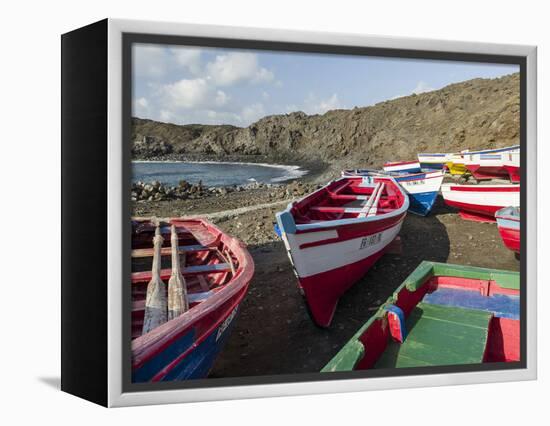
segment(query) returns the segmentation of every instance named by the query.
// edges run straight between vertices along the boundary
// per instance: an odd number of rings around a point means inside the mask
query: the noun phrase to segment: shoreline
[[[298,159],[289,160],[281,157],[271,158],[267,156],[226,155],[221,158],[219,156],[201,155],[177,155],[169,154],[167,155],[153,156],[145,158],[141,157],[132,158],[132,163],[172,163],[211,164],[222,163],[220,164],[249,165],[254,165],[292,170],[306,171],[307,173],[285,180],[284,183],[289,183],[295,180],[300,179],[310,182],[318,179],[325,172],[330,168],[330,165],[321,161],[302,161]],[[273,183],[283,183],[274,181]]]
[[[285,170],[288,173],[282,176],[273,178],[268,182],[263,183],[283,183],[298,179],[307,176],[310,172],[310,170],[306,169],[301,165],[271,164],[273,163],[260,163],[236,161],[194,160],[132,160],[132,163],[143,164],[157,164],[170,163],[193,164],[218,164],[233,165],[256,166]],[[230,184],[224,186],[231,186],[236,184]],[[244,185],[245,183],[239,184]]]

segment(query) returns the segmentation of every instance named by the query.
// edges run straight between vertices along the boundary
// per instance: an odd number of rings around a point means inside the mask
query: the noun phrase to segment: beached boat
[[[516,253],[520,253],[520,207],[507,207],[497,211],[495,215],[497,222],[498,229],[505,246]]]
[[[486,222],[495,222],[495,214],[499,209],[509,206],[519,206],[520,200],[520,185],[516,184],[500,184],[488,185],[482,184],[474,185],[444,184],[441,187],[441,192],[446,204],[459,210],[460,215],[465,219]]]
[[[330,325],[338,300],[343,293],[363,276],[376,261],[383,255],[388,245],[395,239],[399,232],[409,206],[409,199],[396,181],[390,177],[344,177],[332,182],[302,199],[288,205],[287,209],[276,214],[278,231],[283,240],[293,266],[313,320],[320,326],[326,327]]]
[[[495,168],[497,169],[502,166],[501,164],[493,165],[492,161],[500,159],[502,154],[513,152],[519,152],[519,145],[513,145],[515,146],[493,149],[472,151],[466,150],[454,154],[450,154],[447,158],[446,165],[451,175],[462,175],[469,171],[471,173],[476,177],[473,171],[478,174],[479,178],[478,180],[486,179],[490,179],[493,177],[484,177],[483,168],[480,170],[480,156],[484,156],[484,160],[487,161],[486,173],[492,173]],[[472,166],[470,171],[468,165]],[[499,177],[502,175],[494,176],[495,177]]]
[[[441,169],[446,168],[446,164],[448,157],[452,154],[448,153],[418,153],[417,156],[419,162],[422,169],[426,168],[431,169]]]
[[[420,173],[408,173],[384,172],[367,169],[358,169],[356,170],[346,170],[342,172],[342,176],[377,176],[384,174],[392,176],[403,188],[409,197],[410,204],[409,211],[416,214],[424,216],[429,214],[437,198],[445,174],[444,170],[438,170],[424,171]]]
[[[508,178],[509,174],[508,170],[505,168],[503,159],[506,154],[500,153],[488,153],[486,154],[471,154],[466,156],[464,163],[467,169],[475,179],[479,181],[484,180]]]
[[[393,294],[324,367],[321,372],[336,372],[358,370],[462,365],[498,362],[520,362],[520,304],[518,272],[489,269],[424,261],[405,280]]]
[[[412,173],[421,172],[420,162],[416,161],[404,161],[400,162],[386,162],[383,166],[383,170],[386,172],[403,172]]]
[[[520,152],[511,152],[503,154],[503,165],[507,172],[508,172],[509,178],[513,183],[520,183]]]
[[[465,164],[465,153],[454,153],[456,154],[451,154],[447,156],[446,161],[446,167],[449,173],[454,176],[460,176],[464,174],[467,170]]]
[[[152,382],[205,378],[228,338],[241,302],[245,295],[254,272],[254,265],[251,257],[243,244],[205,220],[199,219],[174,219],[160,222],[159,226],[149,219],[132,220],[132,322],[132,382]],[[178,295],[184,294],[186,305],[184,312],[170,319],[172,289],[163,285],[179,271],[185,284]],[[151,319],[147,315],[155,309],[160,312],[164,321],[146,332]],[[172,256],[171,269],[160,269],[162,256]],[[149,284],[157,277],[157,289],[151,289]],[[156,290],[159,294],[159,299],[151,300]],[[169,259],[162,258],[162,264],[165,268]]]

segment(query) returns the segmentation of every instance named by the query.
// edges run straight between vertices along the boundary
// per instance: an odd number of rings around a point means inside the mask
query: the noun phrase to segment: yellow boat
[[[459,176],[464,174],[467,170],[465,164],[464,153],[458,153],[449,155],[447,159],[446,164],[448,170],[451,175]]]
[[[463,175],[467,170],[464,163],[449,161],[447,161],[446,164],[448,170],[451,175]]]

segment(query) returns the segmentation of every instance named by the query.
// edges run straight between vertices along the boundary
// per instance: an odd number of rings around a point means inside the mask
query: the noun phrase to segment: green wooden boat
[[[512,362],[520,360],[519,293],[519,272],[507,271],[424,261],[406,279],[393,294],[344,346],[322,370],[322,372],[349,371],[355,370],[475,364],[494,362]]]

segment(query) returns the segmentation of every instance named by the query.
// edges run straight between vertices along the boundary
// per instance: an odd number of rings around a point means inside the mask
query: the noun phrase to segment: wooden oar
[[[168,320],[174,319],[188,310],[189,306],[187,295],[187,288],[185,280],[181,272],[179,252],[179,241],[175,225],[171,225],[171,230],[172,273],[168,283]],[[185,265],[186,255],[184,251],[182,260]]]
[[[379,201],[380,198],[383,192],[386,183],[382,183],[374,201],[372,205],[367,214],[367,217],[373,216],[377,214],[377,208]]]
[[[375,187],[362,211],[358,216],[358,218],[361,218],[366,217],[375,199],[382,183],[378,182]]]
[[[155,235],[153,239],[154,250],[152,266],[151,279],[147,286],[147,291],[145,309],[144,320],[142,334],[146,334],[167,321],[167,308],[166,287],[160,276],[161,266],[161,247],[163,243],[163,239],[160,233],[160,226],[158,223],[155,230]]]

